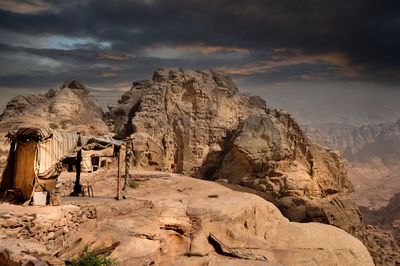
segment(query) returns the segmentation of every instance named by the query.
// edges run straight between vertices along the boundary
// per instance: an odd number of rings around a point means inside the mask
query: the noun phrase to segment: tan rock
[[[108,132],[108,128],[103,120],[103,112],[100,106],[92,95],[90,95],[89,91],[80,81],[72,80],[66,80],[59,90],[51,90],[44,95],[40,95],[18,96],[12,99],[7,105],[3,113],[0,117],[0,129],[7,130],[18,128],[22,126],[52,127],[56,127],[63,130],[78,131],[95,135],[102,135]]]
[[[120,202],[112,203],[112,208],[121,210],[98,223],[94,230],[81,230],[79,234],[83,243],[90,243],[94,246],[105,239],[113,239],[107,245],[102,244],[99,246],[109,246],[113,243],[120,243],[111,253],[111,257],[116,258],[119,263],[148,264],[152,263],[166,265],[173,262],[177,265],[201,265],[201,263],[237,263],[242,262],[249,265],[285,264],[290,265],[309,264],[316,263],[320,265],[373,265],[372,260],[362,243],[342,230],[331,226],[317,223],[304,224],[289,222],[274,205],[252,194],[233,191],[215,183],[176,175],[168,177],[169,183],[164,179],[150,178],[142,182],[140,191],[130,192],[143,201],[151,200],[153,204],[145,204],[131,212],[122,211],[129,206],[137,206],[137,199],[130,199]],[[224,251],[233,254],[231,259],[220,255],[214,239],[217,239],[218,243],[222,243]],[[175,187],[187,188],[179,192]],[[218,197],[209,197],[209,195],[218,195]],[[199,257],[195,259],[186,255]],[[102,240],[98,239],[99,234]]]
[[[258,97],[239,93],[237,87],[227,75],[211,71],[199,71],[168,68],[160,68],[155,71],[152,80],[135,82],[130,90],[124,94],[118,104],[111,106],[109,118],[114,121],[116,132],[120,135],[133,137],[136,151],[140,154],[137,158],[139,168],[151,170],[170,170],[171,163],[176,163],[177,167],[173,171],[205,179],[226,179],[231,184],[238,184],[264,193],[263,197],[273,201],[287,217],[295,221],[303,222],[316,221],[334,225],[350,232],[362,225],[359,211],[348,195],[354,190],[347,176],[340,153],[315,144],[305,135],[296,122],[286,111],[267,109],[265,101]]]

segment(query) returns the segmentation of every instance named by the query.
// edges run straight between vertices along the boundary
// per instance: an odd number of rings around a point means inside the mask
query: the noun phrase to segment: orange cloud
[[[132,60],[136,58],[136,55],[134,54],[125,53],[115,54],[109,54],[105,53],[103,54],[99,54],[94,58],[101,59],[107,59],[111,60],[120,61]]]
[[[110,77],[117,76],[117,73],[114,73],[124,69],[123,67],[114,67],[110,69],[110,72],[103,73],[98,77]]]
[[[229,51],[239,53],[247,53],[251,52],[247,49],[233,46],[232,47],[228,46],[210,46],[200,43],[196,44],[190,45],[184,45],[178,46],[175,48],[176,50],[193,52],[195,51],[199,51],[205,54],[213,53],[221,51]]]
[[[276,72],[278,67],[302,64],[310,64],[327,63],[331,64],[335,67],[334,71],[338,74],[351,78],[365,76],[361,73],[364,67],[362,66],[351,66],[349,60],[345,54],[337,52],[311,55],[303,54],[301,50],[297,49],[290,50],[291,54],[280,54],[280,53],[290,51],[286,49],[275,49],[276,54],[272,56],[270,60],[259,61],[240,66],[224,66],[217,69],[217,70],[222,71],[228,74],[248,75],[255,74]],[[308,80],[322,78],[321,76],[317,77],[313,77],[310,75],[304,75],[300,77]]]
[[[0,0],[0,9],[11,11],[16,13],[20,13],[24,14],[29,13],[33,13],[52,9],[52,7],[40,0],[32,0],[28,2],[22,2],[22,3],[15,0]]]
[[[100,77],[108,77],[117,76],[117,74],[115,73],[104,73],[100,75],[102,76]]]

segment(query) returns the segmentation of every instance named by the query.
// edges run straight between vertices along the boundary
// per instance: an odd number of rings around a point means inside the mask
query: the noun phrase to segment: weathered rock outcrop
[[[152,80],[134,82],[132,88],[122,96],[118,105],[110,106],[110,117],[114,122],[116,132],[122,136],[132,135],[135,139],[135,147],[143,152],[143,160],[141,160],[143,166],[151,166],[155,169],[168,169],[172,162],[177,163],[180,172],[197,176],[211,176],[213,167],[217,167],[218,161],[225,149],[224,144],[238,127],[240,121],[245,119],[251,115],[262,115],[266,114],[265,102],[260,97],[240,94],[236,86],[228,76],[211,71],[199,71],[162,68],[156,70]],[[206,161],[210,165],[205,165]]]
[[[10,262],[26,262],[34,259],[50,262],[49,258],[60,261],[70,261],[78,256],[87,243],[91,248],[112,256],[120,265],[291,265],[373,265],[372,259],[360,241],[338,228],[318,223],[301,224],[287,221],[274,205],[257,196],[247,193],[236,192],[214,183],[173,174],[157,173],[134,175],[140,182],[140,190],[128,189],[127,200],[118,202],[105,197],[80,201],[81,206],[71,205],[60,207],[39,208],[40,214],[34,215],[8,215],[3,224],[21,224],[12,231],[7,231],[6,239],[2,239],[0,246],[0,264],[6,260]],[[95,191],[101,191],[100,186],[105,186],[113,196],[108,182],[99,181],[95,185]],[[33,243],[26,239],[26,233],[36,235],[39,242]],[[14,212],[27,211],[21,207]],[[84,222],[76,217],[84,217]],[[17,240],[23,245],[18,247]]]
[[[351,200],[349,195],[354,189],[349,181],[339,153],[325,148],[311,142],[303,133],[292,117],[285,112],[270,111],[266,116],[250,117],[242,123],[230,141],[228,151],[215,177],[225,179],[232,183],[238,183],[266,193],[281,210],[284,215],[293,221],[316,221],[337,226],[350,232],[361,224],[359,211]]]
[[[20,127],[33,126],[59,128],[65,130],[81,131],[96,135],[104,134],[109,130],[103,120],[103,113],[101,108],[96,99],[92,96],[87,88],[80,81],[74,80],[66,80],[62,86],[57,90],[50,89],[45,95],[38,95],[18,96],[9,101],[4,111],[0,117],[0,129],[7,130]]]
[[[314,144],[305,135],[290,115],[283,111],[270,110],[260,97],[239,93],[237,87],[227,75],[211,71],[200,71],[163,68],[156,70],[152,80],[134,82],[132,88],[122,96],[118,104],[110,107],[110,118],[115,121],[115,129],[121,136],[133,136],[136,149],[142,152],[139,165],[145,168],[167,170],[173,161],[177,163],[179,172],[193,176],[208,179],[227,179],[231,183],[247,186],[266,193],[287,217],[295,221],[318,221],[338,226],[350,232],[361,223],[359,211],[350,199],[348,194],[354,190],[347,178],[340,155],[336,152]]]

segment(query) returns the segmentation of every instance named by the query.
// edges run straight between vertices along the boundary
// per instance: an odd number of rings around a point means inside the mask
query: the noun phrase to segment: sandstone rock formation
[[[172,162],[177,163],[179,172],[193,176],[208,179],[227,179],[231,183],[242,184],[269,194],[286,216],[295,221],[319,221],[336,225],[349,231],[361,224],[359,212],[347,195],[354,190],[347,178],[340,155],[336,152],[321,147],[309,141],[297,124],[287,112],[268,109],[264,101],[259,97],[239,93],[237,87],[227,75],[211,71],[198,71],[167,68],[156,69],[152,80],[134,82],[132,88],[122,96],[118,104],[110,107],[110,117],[114,122],[116,132],[122,136],[133,136],[136,150],[142,151],[139,165],[145,168],[167,170]]]
[[[212,167],[201,167],[205,160],[212,161],[212,157],[219,157],[223,151],[224,140],[228,138],[237,127],[240,121],[251,115],[260,115],[266,113],[265,102],[259,97],[239,94],[235,85],[229,77],[212,71],[198,71],[161,68],[154,73],[153,80],[133,82],[133,87],[121,97],[119,104],[110,108],[110,117],[114,122],[116,131],[119,135],[128,136],[133,133],[137,149],[143,151],[142,165],[152,166],[156,169],[168,169],[172,162],[177,162],[180,172],[198,176],[202,175]]]
[[[38,208],[36,216],[24,214],[26,208],[14,208],[13,214],[4,213],[5,205],[0,205],[3,221],[1,225],[0,235],[6,236],[0,242],[0,263],[25,262],[32,260],[40,260],[52,263],[59,261],[70,261],[78,256],[86,244],[99,252],[112,256],[121,265],[252,265],[373,265],[372,259],[360,241],[338,228],[318,223],[303,224],[291,222],[284,218],[275,206],[255,195],[233,191],[215,183],[172,174],[158,173],[137,173],[132,175],[140,182],[139,190],[130,189],[127,194],[128,200],[118,202],[107,198],[110,192],[110,180],[100,180],[94,186],[95,191],[102,191],[101,187],[108,188],[107,192],[100,198],[81,200],[66,206]],[[34,243],[25,238],[32,234],[38,241]],[[4,231],[4,227],[13,225],[13,230]]]
[[[57,90],[50,89],[45,95],[38,95],[18,96],[9,101],[4,111],[0,117],[0,127],[2,131],[20,127],[33,126],[58,128],[64,130],[81,131],[96,135],[102,135],[109,131],[103,120],[103,113],[101,108],[94,97],[90,93],[88,89],[80,81],[74,80],[66,80],[62,86]]]
[[[227,179],[232,183],[238,183],[266,193],[277,205],[285,216],[294,221],[316,221],[337,226],[350,232],[361,224],[360,213],[348,195],[354,190],[352,185],[347,178],[340,154],[335,151],[327,149],[309,141],[292,117],[285,112],[271,111],[267,115],[260,117],[250,117],[242,123],[230,141],[228,152],[224,157],[221,166],[215,176],[219,178]]]

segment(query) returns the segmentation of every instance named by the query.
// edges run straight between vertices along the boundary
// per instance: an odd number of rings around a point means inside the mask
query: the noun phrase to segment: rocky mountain
[[[262,98],[241,93],[231,79],[225,74],[212,71],[200,71],[171,68],[160,68],[155,71],[152,80],[143,80],[135,82],[130,90],[123,94],[119,102],[109,107],[108,120],[115,126],[114,131],[123,138],[129,136],[133,138],[139,168],[165,171],[170,170],[171,164],[178,164],[174,171],[195,177],[246,187],[252,192],[274,203],[284,215],[292,221],[305,222],[315,221],[337,226],[358,237],[377,255],[374,259],[379,266],[388,261],[400,261],[400,256],[394,255],[400,250],[396,246],[393,252],[385,252],[385,247],[378,243],[374,233],[367,232],[363,225],[360,212],[350,196],[354,189],[347,177],[346,171],[340,153],[316,144],[307,137],[294,119],[285,111],[268,108]]]
[[[179,172],[193,176],[208,179],[228,179],[228,182],[251,187],[266,193],[270,196],[287,216],[296,221],[319,221],[334,224],[348,230],[353,226],[361,223],[358,211],[347,195],[354,190],[347,177],[339,154],[310,142],[290,115],[283,111],[268,109],[264,101],[259,97],[239,93],[237,87],[227,75],[210,71],[199,71],[162,68],[156,70],[152,80],[133,82],[133,87],[122,96],[118,104],[110,107],[110,118],[114,121],[116,133],[123,136],[131,135],[134,140],[136,149],[142,151],[141,167],[167,170],[172,162],[177,163]]]
[[[344,157],[347,161],[348,174],[356,189],[354,194],[354,198],[360,206],[364,206],[374,210],[385,206],[389,203],[389,199],[400,190],[400,177],[399,173],[400,167],[400,119],[397,122],[388,124],[371,125],[359,127],[337,124],[306,126],[303,127],[306,134],[318,143],[341,151]]]
[[[62,86],[57,90],[50,89],[45,95],[38,95],[18,96],[9,101],[4,111],[0,117],[0,128],[8,130],[25,126],[33,126],[58,128],[69,131],[79,131],[96,135],[103,134],[109,131],[103,120],[103,112],[100,106],[94,97],[90,93],[84,84],[76,80],[66,80]]]
[[[133,87],[122,96],[118,104],[110,107],[110,118],[114,121],[116,133],[123,136],[131,135],[134,140],[136,149],[143,152],[142,167],[165,170],[173,163],[178,164],[178,171],[185,174],[206,179],[226,179],[231,183],[250,187],[265,193],[277,204],[286,216],[295,221],[319,221],[336,225],[349,231],[352,227],[362,224],[358,210],[349,198],[353,188],[347,178],[340,154],[315,144],[308,139],[291,116],[287,112],[268,109],[264,101],[259,97],[239,93],[238,88],[227,75],[211,71],[199,71],[162,68],[156,70],[152,80],[133,82]]]

